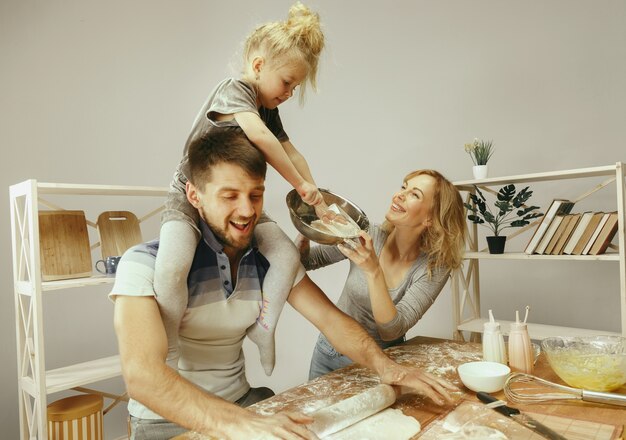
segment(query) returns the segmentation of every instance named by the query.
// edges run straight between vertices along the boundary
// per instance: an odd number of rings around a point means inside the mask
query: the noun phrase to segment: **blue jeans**
[[[332,345],[328,342],[324,336],[320,334],[313,352],[310,365],[309,380],[311,380],[335,370],[351,364],[352,360],[336,351]]]
[[[131,416],[130,417],[131,433],[130,440],[168,440],[178,435],[188,432],[189,430],[164,419],[141,419]],[[243,396],[234,403],[239,406],[246,407],[275,395],[271,389],[264,387],[259,388],[252,388]]]
[[[320,334],[313,352],[310,365],[309,380],[311,380],[335,370],[352,364],[352,360],[346,356],[336,351],[333,347],[322,334]],[[386,341],[381,344],[382,349],[397,345],[405,341],[405,336],[392,341]]]

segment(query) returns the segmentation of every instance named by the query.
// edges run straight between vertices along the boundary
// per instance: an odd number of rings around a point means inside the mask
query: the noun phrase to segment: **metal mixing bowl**
[[[626,337],[606,335],[579,337],[552,337],[542,340],[542,349],[546,354],[551,367],[564,382],[573,387],[595,391],[610,391],[619,388],[626,383]]]
[[[295,189],[287,193],[286,200],[292,222],[298,231],[307,238],[317,243],[333,245],[338,244],[347,239],[359,237],[357,235],[350,237],[340,237],[319,231],[310,226],[310,223],[318,218],[313,207],[303,202]],[[366,215],[359,207],[349,200],[328,190],[319,189],[327,205],[336,204],[357,223],[362,230],[367,231],[369,228],[369,221]]]

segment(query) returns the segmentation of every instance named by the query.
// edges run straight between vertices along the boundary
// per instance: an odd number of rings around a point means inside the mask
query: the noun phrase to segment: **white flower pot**
[[[488,173],[488,165],[476,165],[472,167],[473,173],[473,175],[475,179],[483,179],[487,177]]]

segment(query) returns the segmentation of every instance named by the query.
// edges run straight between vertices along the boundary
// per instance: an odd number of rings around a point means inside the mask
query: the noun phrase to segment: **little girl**
[[[168,362],[175,368],[178,356],[178,329],[188,302],[187,278],[200,236],[198,211],[187,201],[185,190],[188,173],[187,147],[192,140],[207,133],[215,126],[240,126],[251,141],[264,155],[267,161],[295,188],[306,203],[315,207],[318,217],[332,218],[313,179],[306,160],[293,146],[283,128],[277,107],[292,96],[296,87],[300,86],[300,99],[302,103],[307,81],[315,90],[318,59],[324,45],[324,38],[317,14],[298,2],[291,7],[287,21],[270,23],[260,26],[247,38],[244,49],[244,69],[240,79],[230,78],[223,80],[212,92],[196,118],[186,144],[183,157],[175,172],[162,218],[159,249],[155,269],[154,287],[168,337]],[[298,252],[289,238],[264,214],[254,235],[265,234],[262,250],[272,265],[264,281],[262,312],[256,329],[248,330],[252,339],[271,328],[270,339],[259,345],[270,349],[260,357],[268,375],[273,367],[273,327],[280,311],[269,307],[273,295],[288,295],[297,275],[303,276]],[[272,261],[273,256],[279,259],[279,263]]]

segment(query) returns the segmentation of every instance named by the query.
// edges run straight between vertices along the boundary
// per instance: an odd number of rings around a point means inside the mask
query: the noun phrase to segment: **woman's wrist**
[[[371,269],[363,269],[364,273],[365,273],[367,278],[371,281],[375,281],[383,277],[383,273],[381,268],[379,264],[375,264]]]

